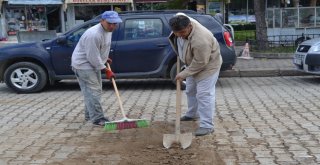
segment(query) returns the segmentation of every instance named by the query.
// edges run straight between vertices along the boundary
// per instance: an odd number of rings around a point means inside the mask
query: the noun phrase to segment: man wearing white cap
[[[101,72],[102,71],[106,72],[106,77],[109,79],[114,76],[113,72],[107,69],[105,64],[107,62],[111,63],[112,62],[109,58],[109,54],[111,43],[112,32],[117,28],[117,24],[123,22],[116,11],[105,11],[101,16],[100,23],[86,30],[82,36],[77,44],[75,49],[73,52],[71,65],[74,71],[79,83],[82,92],[84,97],[85,107],[85,120],[90,120],[94,125],[103,126],[108,119],[104,116],[101,104],[102,85]]]

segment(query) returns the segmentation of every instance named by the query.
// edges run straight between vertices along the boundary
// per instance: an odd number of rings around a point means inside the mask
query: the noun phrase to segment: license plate
[[[294,63],[300,65],[302,65],[302,60],[300,59],[294,59]]]

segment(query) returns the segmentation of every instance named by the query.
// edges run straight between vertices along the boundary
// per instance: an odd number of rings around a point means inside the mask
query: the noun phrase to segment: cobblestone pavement
[[[319,78],[312,76],[304,76],[302,77],[286,77],[220,78],[217,85],[217,110],[215,120],[215,134],[207,136],[206,145],[217,152],[226,165],[238,164],[253,165],[263,164],[267,165],[274,164],[288,165],[301,164],[320,164],[320,97]],[[83,99],[76,82],[65,81],[54,87],[50,87],[41,93],[31,94],[15,94],[3,84],[0,85],[0,164],[46,164],[52,162],[65,162],[75,154],[86,149],[76,145],[69,145],[81,141],[93,141],[95,136],[103,134],[102,130],[83,121]],[[131,114],[154,121],[164,121],[175,120],[175,88],[169,81],[161,80],[132,80],[128,81],[119,80],[118,85],[124,104],[125,109],[129,110]],[[117,107],[112,105],[117,104],[110,82],[104,83],[103,105],[107,110],[108,117],[113,119],[118,117],[116,113]],[[112,156],[104,158],[105,162],[116,164],[116,160],[121,158]],[[95,155],[82,155],[88,159],[93,159]],[[183,102],[183,111],[186,107],[186,99],[184,95]]]

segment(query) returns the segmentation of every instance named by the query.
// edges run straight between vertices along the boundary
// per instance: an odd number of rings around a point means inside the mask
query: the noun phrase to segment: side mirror
[[[66,36],[62,35],[60,37],[59,35],[56,41],[58,44],[67,44],[67,40]]]

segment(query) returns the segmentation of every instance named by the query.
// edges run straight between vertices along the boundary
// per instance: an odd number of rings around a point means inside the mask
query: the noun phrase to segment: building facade
[[[62,14],[61,9],[63,2],[60,0],[2,0],[1,5],[1,34],[0,38],[3,38],[9,35],[16,35],[20,31],[41,31],[54,30],[61,31],[61,26],[62,20],[60,19]]]
[[[109,10],[114,10],[119,12],[123,11],[142,10],[153,10],[163,3],[167,2],[167,0],[0,0],[0,40],[7,37],[9,35],[16,35],[20,31],[32,32],[35,31],[42,31],[55,30],[58,34],[66,31],[77,25],[96,17],[104,11]]]
[[[124,11],[129,11],[133,10],[134,6],[132,0],[66,0],[64,6],[64,10],[66,14],[67,19],[65,26],[65,30],[68,30],[75,26],[91,19],[97,16],[103,12],[103,11],[110,10],[119,11],[117,12]]]

